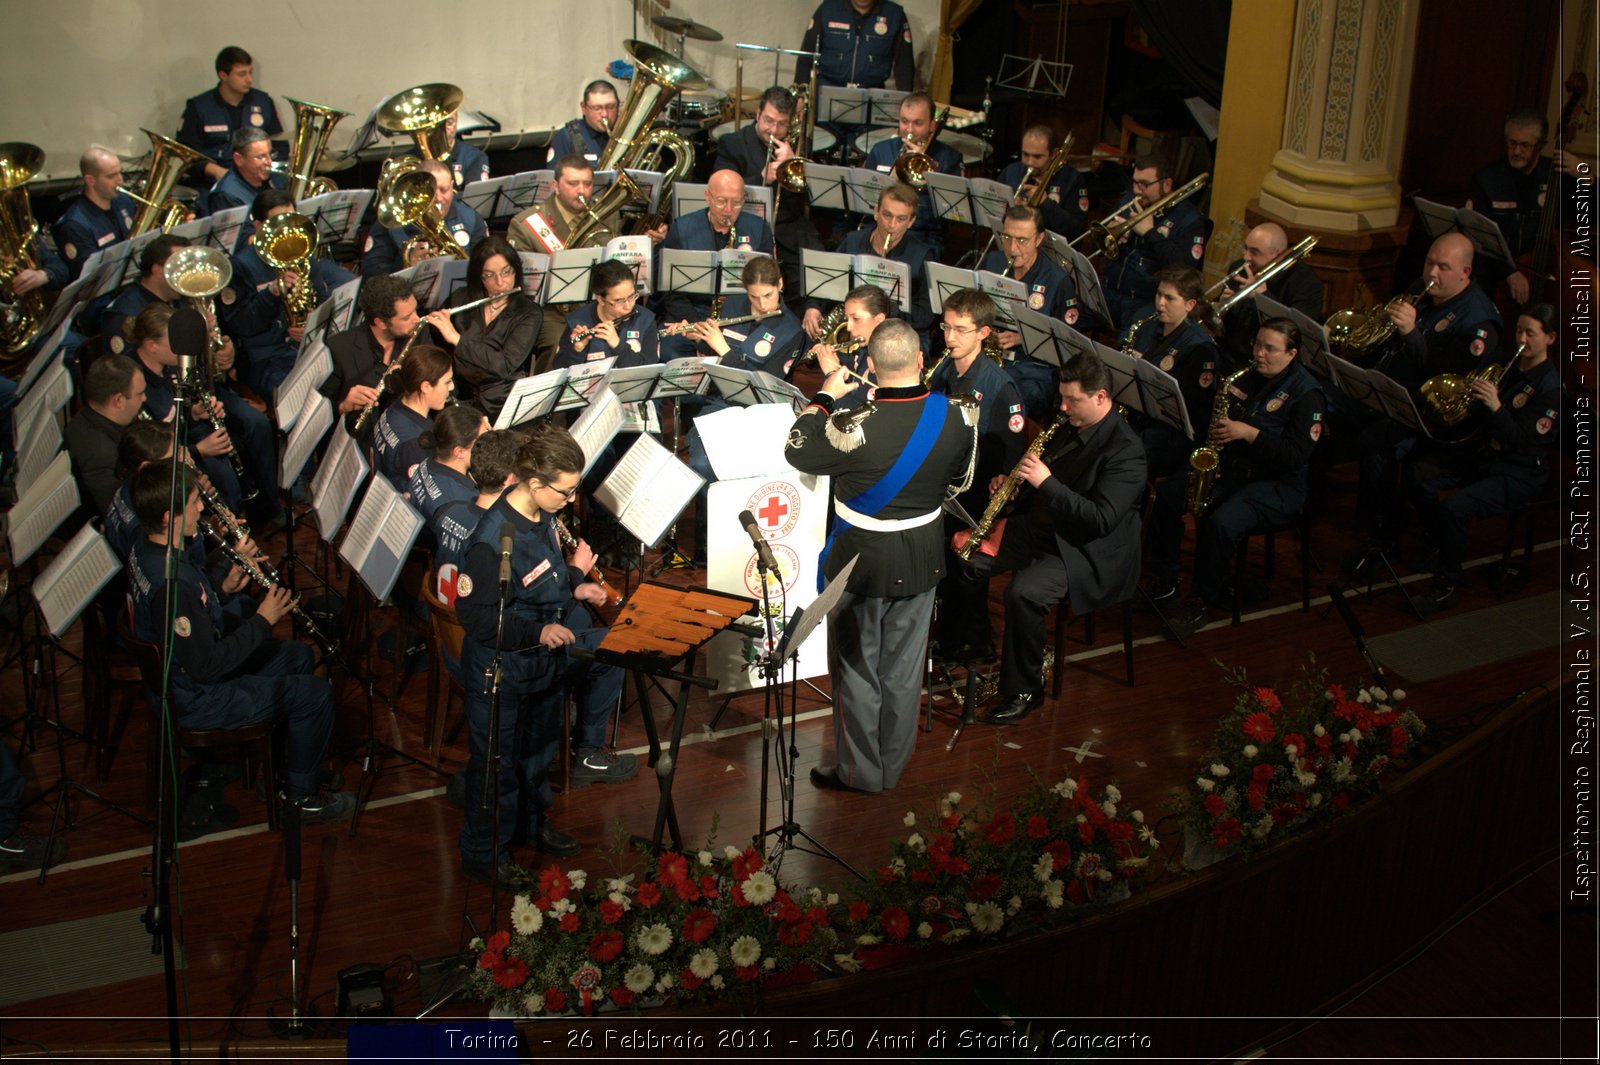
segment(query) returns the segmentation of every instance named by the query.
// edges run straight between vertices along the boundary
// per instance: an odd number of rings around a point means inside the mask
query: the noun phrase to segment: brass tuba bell
[[[457,86],[446,83],[431,83],[413,87],[393,95],[380,104],[375,119],[378,127],[390,133],[405,133],[412,136],[419,152],[425,159],[448,160],[454,145],[446,134],[446,121],[458,112],[464,100],[464,92]]]
[[[12,282],[18,272],[25,269],[38,269],[38,258],[31,249],[40,229],[32,215],[27,184],[43,167],[46,155],[39,146],[18,142],[0,144],[0,302],[0,339],[8,353],[20,352],[32,344],[42,328],[46,315],[43,292],[37,288],[19,297],[13,297]]]
[[[445,226],[442,216],[435,208],[435,195],[438,188],[434,174],[422,169],[414,160],[411,166],[397,165],[384,168],[388,171],[380,183],[376,208],[378,223],[386,228],[399,229],[414,226],[421,231],[420,235],[409,240],[402,250],[402,261],[408,266],[413,252],[421,245],[432,249],[430,257],[445,256],[460,259],[468,259],[468,252],[457,244]]]
[[[295,111],[295,135],[291,146],[287,182],[287,190],[295,201],[333,191],[336,187],[330,179],[316,176],[317,166],[334,126],[351,113],[322,105],[285,97]]]
[[[290,211],[271,216],[263,222],[251,236],[251,241],[261,259],[279,272],[283,303],[291,328],[301,326],[317,302],[316,290],[310,276],[312,261],[318,245],[318,235],[315,222],[307,216]],[[292,286],[283,285],[283,275],[290,270],[297,274],[297,282]]]
[[[145,183],[139,195],[123,190],[143,205],[129,230],[130,238],[149,231],[159,225],[164,231],[187,216],[188,210],[181,202],[169,198],[170,191],[184,170],[197,163],[210,161],[203,154],[166,136],[143,129],[152,144]]]

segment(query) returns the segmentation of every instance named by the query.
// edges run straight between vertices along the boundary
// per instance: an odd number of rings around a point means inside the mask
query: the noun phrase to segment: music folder
[[[690,295],[713,296],[717,294],[718,277],[717,252],[662,248],[660,252],[661,260],[661,291]]]
[[[331,442],[309,486],[312,507],[322,540],[331,543],[354,501],[355,494],[370,472],[364,448],[356,442],[340,420],[336,424]]]
[[[582,414],[574,420],[569,431],[584,453],[585,462],[582,472],[585,476],[621,430],[625,416],[621,401],[609,386],[599,390]]]
[[[952,222],[967,224],[976,224],[971,199],[972,188],[968,179],[960,175],[952,175],[932,170],[926,176],[926,188],[936,215]]]
[[[852,277],[853,257],[846,254],[803,248],[801,252],[803,275],[802,291],[805,298],[837,303],[842,302],[854,286]]]
[[[1322,380],[1330,380],[1333,374],[1327,362],[1331,351],[1331,344],[1323,325],[1301,312],[1267,296],[1264,285],[1252,295],[1263,320],[1274,317],[1288,318],[1296,324],[1302,334],[1298,360]]]
[[[1509,264],[1515,263],[1515,257],[1498,225],[1488,217],[1471,208],[1456,208],[1418,196],[1412,196],[1412,203],[1422,221],[1429,238],[1433,239],[1458,229],[1472,239],[1476,254],[1495,258]]]
[[[549,413],[560,396],[567,374],[566,368],[559,368],[536,376],[519,378],[508,395],[493,426],[496,430],[506,430]]]
[[[290,490],[316,447],[335,420],[334,406],[329,398],[313,390],[306,390],[302,406],[280,455],[279,487],[286,491]]]
[[[808,162],[806,164],[807,193],[812,206],[818,208],[845,211],[850,209],[849,190],[849,168]]]
[[[32,591],[52,637],[60,637],[122,568],[122,564],[101,532],[91,523],[86,522],[32,584]]]
[[[322,336],[313,336],[307,332],[308,341],[304,343],[289,374],[284,377],[275,391],[273,407],[279,430],[286,431],[292,429],[306,401],[306,396],[318,388],[331,375],[333,367],[331,354]]]
[[[632,445],[593,494],[593,499],[612,513],[627,530],[646,547],[656,546],[704,484],[705,480],[648,434],[639,434]]]
[[[601,261],[602,249],[595,247],[568,249],[551,254],[546,282],[546,289],[542,302],[551,303],[574,303],[586,301],[590,294],[590,275],[593,267]]]
[[[898,120],[897,112],[885,121],[874,123],[871,90],[847,87],[819,86],[817,92],[817,121],[838,125],[862,127],[874,124],[896,124]]]
[[[339,556],[355,571],[378,603],[386,601],[393,589],[404,563],[425,523],[421,516],[389,482],[385,476],[369,477],[366,491],[339,549]]]
[[[350,243],[355,241],[363,217],[375,194],[373,189],[341,189],[297,201],[295,207],[296,211],[313,219],[317,229],[319,244]]]
[[[1014,201],[1014,191],[1008,186],[992,179],[974,178],[969,181],[975,224],[997,231],[1003,229],[1003,215]]]

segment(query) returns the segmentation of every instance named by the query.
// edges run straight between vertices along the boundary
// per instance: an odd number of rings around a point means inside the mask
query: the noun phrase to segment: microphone
[[[181,383],[195,380],[203,367],[202,359],[208,354],[210,346],[210,333],[204,316],[190,305],[186,304],[174,310],[168,324],[168,340],[169,346],[177,358],[178,379]]]
[[[511,561],[512,545],[514,534],[512,526],[509,522],[502,522],[499,535],[500,543],[500,553],[499,582],[503,598],[510,585],[511,575]]]
[[[751,511],[745,510],[738,515],[738,520],[750,538],[758,557],[758,568],[764,571],[770,570],[776,571],[778,567],[769,543],[762,534]]]

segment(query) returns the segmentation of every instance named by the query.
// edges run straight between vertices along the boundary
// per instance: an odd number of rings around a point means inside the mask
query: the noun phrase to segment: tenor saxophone
[[[1198,518],[1210,505],[1220,464],[1220,451],[1209,444],[1210,431],[1228,417],[1231,386],[1251,368],[1246,367],[1232,373],[1219,383],[1207,429],[1207,440],[1191,453],[1186,485],[1187,510]]]
[[[1052,436],[1068,421],[1066,414],[1059,414],[1053,422],[1037,435],[1027,448],[1023,457],[1012,470],[991,498],[981,518],[971,532],[969,539],[957,552],[962,561],[970,561],[971,557],[993,530],[1004,508],[1011,500],[1022,481],[1021,468],[1027,457],[1041,455]]]

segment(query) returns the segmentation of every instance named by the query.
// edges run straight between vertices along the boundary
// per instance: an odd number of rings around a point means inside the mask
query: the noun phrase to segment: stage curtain
[[[1175,73],[1191,85],[1195,93],[1214,106],[1220,107],[1231,12],[1231,0],[1208,0],[1202,3],[1174,4],[1167,0],[1129,0],[1129,5],[1152,42]]]
[[[948,102],[953,80],[953,46],[955,33],[980,7],[984,0],[940,0],[940,28],[936,46],[934,63],[929,82],[929,91],[934,100],[941,103]]]

